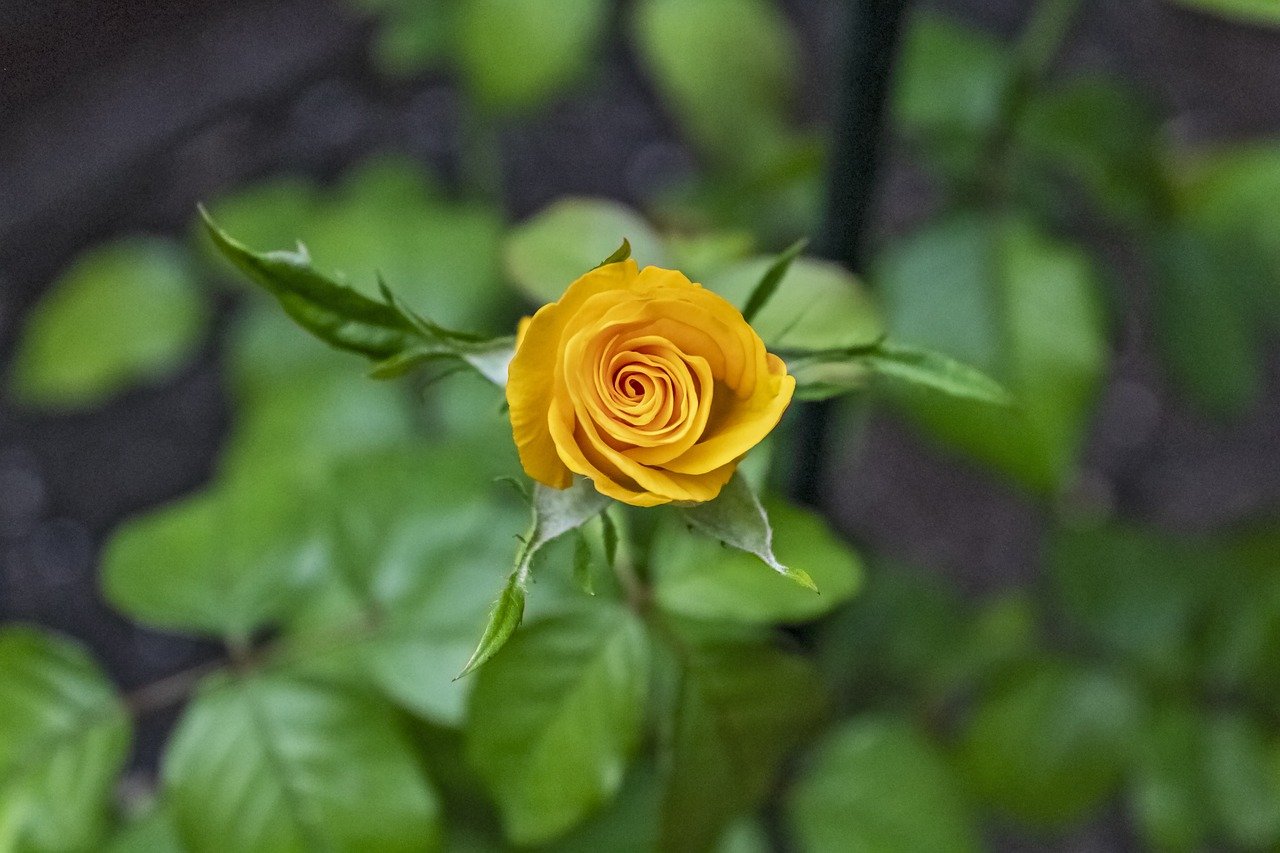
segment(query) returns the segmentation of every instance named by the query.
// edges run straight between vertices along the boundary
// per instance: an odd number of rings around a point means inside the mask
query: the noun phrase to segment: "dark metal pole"
[[[848,7],[843,68],[836,105],[825,218],[817,245],[818,254],[842,264],[855,273],[865,273],[868,229],[871,221],[892,68],[909,0],[845,0]],[[805,404],[799,411],[791,492],[798,502],[815,506],[821,494],[831,406],[830,402]]]

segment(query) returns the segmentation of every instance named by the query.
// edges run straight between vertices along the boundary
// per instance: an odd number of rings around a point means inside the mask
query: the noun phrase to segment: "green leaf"
[[[1280,840],[1280,743],[1274,733],[1256,722],[1238,714],[1215,717],[1207,728],[1207,760],[1205,776],[1208,783],[1210,803],[1228,838],[1245,849],[1272,849]]]
[[[792,262],[776,289],[752,321],[752,326],[772,351],[838,350],[865,347],[883,338],[884,330],[879,311],[858,280],[839,265],[811,258],[799,257]],[[758,258],[735,265],[708,278],[703,284],[744,310],[773,263],[773,259]]]
[[[808,244],[808,238],[802,238],[780,253],[766,271],[748,298],[742,310],[743,317],[749,324],[774,295],[795,260]]]
[[[1000,811],[1032,825],[1059,827],[1078,819],[1099,805],[1116,787],[1130,759],[1142,708],[1131,686],[1107,674],[1067,668],[1041,662],[1010,679],[979,701],[961,741],[960,762],[975,793]]]
[[[1025,103],[1015,128],[1017,152],[1037,173],[1044,172],[1052,179],[1065,178],[1084,189],[1092,206],[1125,226],[1145,229],[1166,214],[1171,200],[1161,143],[1162,119],[1145,94],[1110,77],[1084,77],[1032,94]],[[1057,220],[1079,193],[1074,187],[1052,194],[1047,201],[1054,207],[1048,214]]]
[[[632,250],[631,245],[628,239],[624,238],[618,249],[611,254],[600,263],[597,268],[624,261],[630,258],[632,254]]]
[[[278,619],[288,610],[299,587],[316,571],[326,552],[295,484],[244,477],[226,481],[207,491],[130,520],[119,528],[108,542],[103,557],[102,584],[104,595],[117,609],[146,624],[172,630],[247,638],[253,631]]]
[[[1262,319],[1265,315],[1256,295],[1273,281],[1259,256],[1232,240],[1220,240],[1212,234],[1173,225],[1155,238],[1151,248],[1159,282],[1153,298],[1156,338],[1166,368],[1180,388],[1203,410],[1218,417],[1238,416],[1257,400],[1263,384],[1262,345]]]
[[[318,216],[324,204],[322,193],[312,180],[297,176],[281,176],[257,182],[215,199],[208,206],[210,215],[228,233],[234,234],[247,245],[261,249],[294,245],[304,224]],[[226,269],[225,262],[212,243],[205,238],[203,220],[193,224],[191,242],[204,259],[221,271]]]
[[[649,560],[655,598],[663,610],[695,618],[767,624],[809,621],[827,613],[853,595],[861,581],[861,565],[853,550],[838,540],[817,515],[779,500],[766,501],[779,558],[805,570],[823,594],[817,596],[776,574],[761,571],[757,558],[749,553],[728,550],[709,538],[688,535],[675,516],[668,516],[655,532]]]
[[[664,103],[702,149],[727,166],[746,165],[757,167],[780,145],[789,121],[788,113],[798,89],[799,50],[786,19],[775,5],[761,0],[643,0],[635,5],[631,34],[640,57]]]
[[[23,404],[58,409],[90,407],[133,385],[154,382],[166,376],[192,357],[206,332],[210,311],[182,249],[172,242],[154,237],[135,237],[93,249],[76,260],[29,315],[14,357],[12,391]]]
[[[456,57],[465,83],[482,104],[501,110],[528,109],[539,105],[585,74],[603,36],[611,6],[604,0],[578,0],[572,3],[548,4],[539,0],[463,0],[456,4],[453,21]]]
[[[1173,0],[1177,3],[1212,14],[1239,21],[1273,27],[1280,26],[1280,6],[1272,0]]]
[[[240,269],[277,298],[284,309],[302,327],[332,347],[362,354],[380,362],[374,369],[375,376],[398,375],[421,361],[444,358],[461,360],[495,383],[505,384],[506,368],[515,345],[513,339],[503,338],[487,341],[474,336],[453,332],[416,314],[380,281],[383,302],[373,300],[317,271],[303,246],[295,252],[254,253],[221,231],[202,208],[206,228],[218,249]]]
[[[884,342],[867,349],[797,357],[788,364],[788,370],[797,380],[797,395],[802,399],[824,399],[862,389],[871,375],[877,375],[954,397],[1007,407],[1015,403],[1003,387],[980,371],[941,354]]]
[[[782,760],[811,732],[825,707],[815,674],[803,658],[783,653],[762,642],[722,636],[682,636],[677,631],[667,664],[670,693],[665,703],[660,758],[665,784],[660,821],[660,850],[677,853],[710,849],[730,821],[758,807],[770,789]]]
[[[1002,384],[1019,403],[1015,410],[901,387],[896,394],[906,411],[938,438],[1042,493],[1053,493],[1072,472],[1104,370],[1107,350],[1093,269],[1079,250],[1049,240],[1024,221],[961,216],[934,225],[893,248],[879,265],[878,282],[883,290],[893,338],[902,345],[940,352],[985,373]]]
[[[201,207],[207,232],[220,252],[245,274],[280,300],[282,306],[302,327],[332,346],[376,358],[386,358],[407,348],[412,343],[414,330],[410,322],[392,307],[365,297],[348,287],[339,284],[315,269],[306,250],[255,253],[222,231]]]
[[[0,846],[13,850],[59,850],[92,849],[100,839],[114,786],[128,756],[130,725],[123,705],[103,674],[80,646],[25,627],[9,626],[0,631]]]
[[[1204,544],[1127,529],[1103,529],[1086,531],[1059,531],[1052,537],[1048,560],[1061,608],[1070,626],[1094,645],[1127,658],[1157,678],[1175,680],[1188,677],[1197,653],[1204,598],[1209,591],[1210,568],[1216,561]]]
[[[1130,785],[1129,802],[1134,821],[1143,839],[1151,849],[1174,851],[1195,851],[1205,849],[1213,818],[1205,771],[1208,745],[1206,736],[1207,722],[1199,712],[1179,704],[1166,704],[1157,707],[1143,727]]]
[[[818,590],[812,578],[805,569],[788,567],[779,561],[773,551],[773,533],[767,512],[740,473],[735,474],[714,500],[684,508],[682,512],[685,519],[701,532],[721,542],[725,545],[756,556],[770,568],[798,584],[814,592]]]
[[[612,501],[597,491],[589,480],[578,478],[568,489],[552,489],[539,483],[534,486],[531,525],[517,552],[514,569],[494,606],[479,644],[458,678],[466,675],[482,665],[501,649],[518,627],[523,616],[527,584],[534,557],[542,547],[562,535],[578,528],[605,509]]]
[[[414,2],[414,0],[353,0],[354,4],[381,13],[381,21],[373,42],[373,57],[378,70],[392,76],[411,76],[438,66],[447,60],[451,49],[452,30],[450,24],[453,5]]]
[[[648,680],[648,645],[643,629],[629,612],[611,606],[598,606],[584,612],[546,620],[519,634],[504,653],[480,671],[473,694],[467,753],[499,803],[508,837],[517,844],[539,843],[563,834],[619,791],[629,758],[639,742]]]
[[[954,176],[968,175],[1001,115],[1013,75],[1013,52],[986,34],[930,14],[916,14],[905,36],[896,77],[893,105],[894,116],[903,133],[919,145],[943,171]]]
[[[797,782],[788,800],[788,813],[801,847],[807,851],[910,853],[914,851],[975,851],[982,849],[973,817],[950,768],[937,748],[911,726],[899,720],[862,717],[846,723],[815,747],[806,772]]]
[[[510,231],[504,246],[503,257],[507,274],[526,296],[539,304],[557,301],[571,283],[597,266],[625,240],[633,249],[633,255],[640,264],[668,266],[667,251],[661,238],[637,212],[615,202],[599,199],[569,198],[558,201]]]
[[[168,808],[162,803],[154,803],[144,815],[133,818],[115,833],[106,848],[106,853],[186,853],[186,849],[179,838],[176,826]]]
[[[170,805],[184,843],[194,853],[232,849],[244,851],[375,850],[440,850],[440,818],[434,793],[423,778],[392,708],[374,699],[278,674],[230,678],[207,683],[184,713],[163,761],[164,796]]]

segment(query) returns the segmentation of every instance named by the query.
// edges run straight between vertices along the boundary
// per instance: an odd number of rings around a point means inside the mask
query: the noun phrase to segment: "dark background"
[[[0,369],[8,366],[25,313],[77,253],[99,242],[138,231],[183,235],[197,202],[261,176],[287,171],[328,179],[372,151],[408,152],[448,177],[457,174],[461,138],[458,91],[446,76],[388,83],[366,59],[372,25],[338,4],[305,0],[196,0],[169,4],[136,0],[0,2]],[[102,409],[57,417],[21,411],[0,394],[0,621],[27,620],[66,632],[86,642],[127,690],[217,654],[217,650],[138,628],[108,610],[97,591],[95,556],[105,536],[121,518],[195,489],[208,478],[229,418],[216,349],[210,342],[197,362],[161,386],[131,391]],[[1170,393],[1152,354],[1144,297],[1147,283],[1119,247],[1109,271],[1129,307],[1112,338],[1117,351],[1076,482],[1062,499],[1176,531],[1211,532],[1280,510],[1280,354],[1272,342],[1262,402],[1228,426],[1195,416]],[[839,529],[871,548],[948,574],[973,596],[1027,582],[1038,574],[1041,511],[990,475],[933,448],[889,415],[875,415],[855,451],[832,462],[823,506]],[[1194,142],[1239,141],[1280,132],[1280,33],[1218,20],[1156,0],[1088,3],[1058,69],[1102,69],[1137,81],[1156,96],[1174,138]],[[645,186],[696,165],[617,34],[594,84],[532,119],[503,126],[502,183],[508,215],[517,220],[567,192],[639,201]],[[805,109],[819,120],[830,114],[842,3],[837,0],[785,0],[784,5],[807,51]],[[875,231],[893,234],[921,221],[934,199],[929,182],[895,153],[890,140]],[[1006,37],[1017,31],[1030,6],[1001,0],[952,0],[932,7]],[[150,764],[167,720],[145,722],[137,760]]]

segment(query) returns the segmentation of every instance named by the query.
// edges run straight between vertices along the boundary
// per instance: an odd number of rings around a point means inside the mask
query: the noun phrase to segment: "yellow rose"
[[[640,271],[633,260],[601,266],[572,283],[558,302],[546,305],[521,326],[506,390],[515,442],[525,471],[536,481],[555,488],[568,488],[574,473],[589,477],[601,493],[631,505],[650,506],[674,501],[701,502],[716,497],[744,455],[773,429],[792,398],[795,381],[732,304],[676,271],[650,267]]]

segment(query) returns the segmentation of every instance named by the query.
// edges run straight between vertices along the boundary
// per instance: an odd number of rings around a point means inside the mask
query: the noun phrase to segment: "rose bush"
[[[796,382],[732,304],[676,271],[649,266],[642,270],[630,259],[601,266],[573,282],[557,302],[547,304],[522,325],[506,388],[513,433],[523,468],[535,480],[553,488],[567,488],[576,474],[590,478],[601,493],[631,505],[650,506],[672,502],[704,502],[716,497],[744,455],[773,430],[792,398]]]

